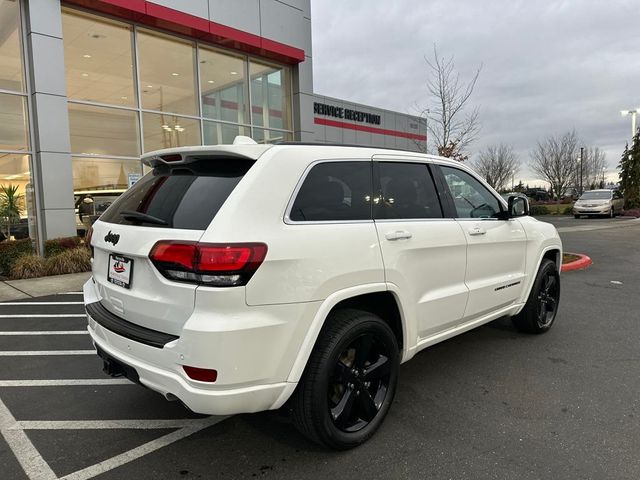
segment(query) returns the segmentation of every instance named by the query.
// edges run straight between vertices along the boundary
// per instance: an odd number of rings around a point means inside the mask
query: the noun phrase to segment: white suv
[[[526,199],[512,196],[507,203],[466,165],[438,157],[385,149],[301,144],[259,145],[240,144],[163,150],[145,155],[142,162],[153,169],[117,200],[92,227],[93,276],[84,287],[89,332],[109,374],[125,376],[199,413],[221,415],[277,409],[288,403],[294,422],[306,436],[329,447],[344,449],[363,443],[380,425],[393,401],[399,366],[422,349],[503,316],[511,316],[517,329],[538,334],[550,329],[558,309],[562,244],[554,227],[528,216]]]

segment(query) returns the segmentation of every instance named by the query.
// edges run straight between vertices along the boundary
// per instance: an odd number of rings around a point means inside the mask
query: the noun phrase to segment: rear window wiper
[[[128,210],[124,210],[120,212],[120,216],[127,220],[135,221],[136,220],[148,223],[159,225],[169,225],[166,221],[160,218],[140,212]]]

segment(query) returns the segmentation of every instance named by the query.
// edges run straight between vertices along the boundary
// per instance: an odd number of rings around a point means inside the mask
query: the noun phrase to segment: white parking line
[[[94,355],[96,354],[95,350],[51,350],[47,351],[0,351],[0,356],[50,356],[73,355]]]
[[[60,295],[81,295],[84,293],[82,292],[65,292],[63,293],[58,294]]]
[[[45,380],[0,380],[0,387],[35,387],[58,386],[86,386],[133,385],[132,382],[124,378],[103,378],[101,379],[67,379]]]
[[[0,336],[30,336],[53,335],[84,335],[89,333],[85,330],[75,330],[73,331],[0,331]]]
[[[79,318],[86,317],[86,314],[82,313],[83,314],[1,314],[0,318]]]
[[[0,303],[0,307],[5,306],[26,306],[49,305],[83,305],[85,302],[79,301],[77,302],[6,302]]]
[[[10,430],[16,420],[0,398],[0,432],[13,452],[24,471],[30,480],[56,480],[58,477],[43,458],[23,430]]]
[[[12,430],[80,430],[89,429],[93,430],[108,429],[164,429],[181,428],[197,426],[201,424],[202,419],[156,419],[152,420],[91,420],[69,421],[18,421],[8,429]]]
[[[87,480],[105,472],[137,459],[188,436],[222,421],[228,417],[210,417],[200,420],[192,426],[185,427],[154,440],[128,451],[99,463],[60,478],[60,480]]]

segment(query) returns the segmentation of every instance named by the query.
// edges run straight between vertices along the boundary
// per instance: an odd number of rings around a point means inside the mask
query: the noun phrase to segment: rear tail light
[[[207,369],[196,367],[186,366],[186,364],[183,368],[188,377],[194,380],[199,381],[213,383],[217,380],[217,370],[213,369]]]
[[[203,243],[175,241],[158,241],[152,249],[149,258],[161,274],[168,279],[218,287],[228,287],[246,285],[263,261],[267,252],[267,245],[263,243],[207,244]]]

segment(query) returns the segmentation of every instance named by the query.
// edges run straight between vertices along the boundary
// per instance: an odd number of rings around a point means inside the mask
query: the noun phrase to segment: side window
[[[614,190],[613,193],[614,200],[615,199],[622,199],[623,197],[623,195],[618,190]]]
[[[461,170],[450,167],[440,166],[440,167],[450,191],[457,213],[457,218],[488,218],[492,217],[502,210],[500,204],[497,198],[492,195],[490,191],[471,175]]]
[[[442,218],[442,211],[433,180],[426,164],[418,163],[379,162],[379,179],[382,198],[375,208],[375,219],[408,219],[431,218]]]
[[[371,220],[371,205],[372,177],[370,161],[343,161],[341,162],[325,162],[313,166],[306,177],[297,195],[290,212],[289,218],[294,221],[302,222],[307,221],[330,221]]]

